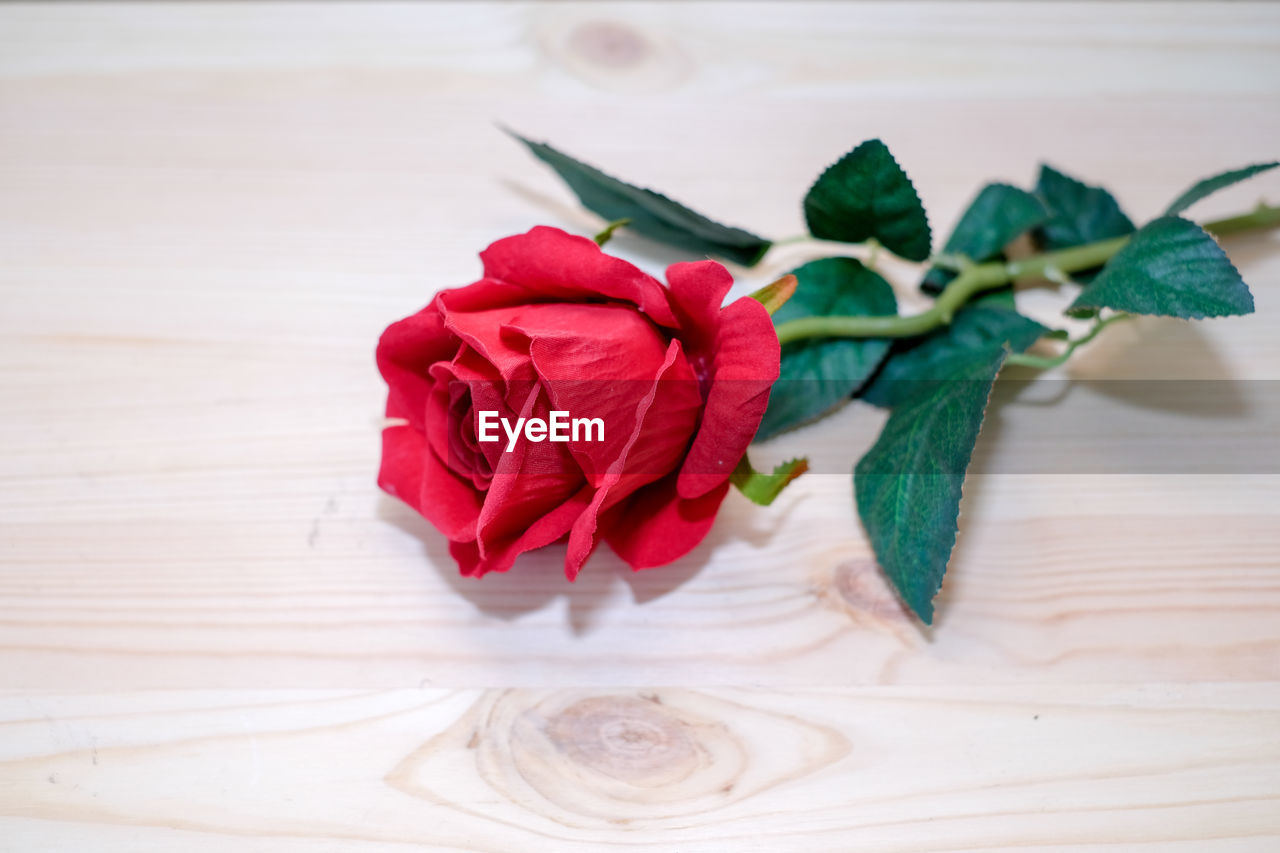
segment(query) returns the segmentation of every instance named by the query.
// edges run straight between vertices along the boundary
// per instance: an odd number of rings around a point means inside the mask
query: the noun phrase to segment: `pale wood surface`
[[[441,288],[473,280],[484,244],[542,221],[586,232],[595,224],[550,176],[493,127],[499,120],[766,235],[799,232],[798,196],[820,167],[864,137],[882,136],[910,170],[942,232],[982,180],[1028,181],[1042,158],[1115,189],[1135,217],[1149,216],[1198,175],[1280,154],[1280,7],[1268,5],[730,5],[0,5],[0,687],[0,850],[593,850],[610,841],[650,850],[1276,849],[1280,838],[1280,474],[1008,474],[1010,458],[1054,451],[1053,437],[1020,433],[1017,405],[982,442],[937,626],[925,632],[905,618],[872,566],[845,475],[808,475],[767,511],[731,495],[709,540],[679,565],[633,576],[605,551],[570,588],[550,552],[478,583],[455,578],[442,538],[373,486],[383,389],[371,362],[377,333]],[[1192,325],[1157,320],[1110,330],[1065,375],[1280,380],[1280,241],[1272,234],[1229,244],[1260,303],[1256,317]],[[839,471],[874,434],[882,415],[859,405],[762,449],[765,456],[803,448]],[[1207,217],[1280,196],[1280,179],[1266,177],[1208,200],[1195,213]],[[675,255],[623,236],[615,248],[655,272]],[[740,276],[743,291],[808,256],[797,247]],[[1053,294],[1032,293],[1031,309],[1052,307]]]

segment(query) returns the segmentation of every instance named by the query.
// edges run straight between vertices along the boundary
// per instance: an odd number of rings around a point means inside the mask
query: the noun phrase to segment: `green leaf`
[[[764,506],[770,505],[788,484],[808,470],[808,460],[804,458],[793,459],[779,464],[769,475],[756,471],[745,454],[731,474],[731,483],[745,496],[754,503]]]
[[[949,375],[955,364],[963,362],[975,353],[987,353],[1006,347],[1013,352],[1023,352],[1050,329],[1015,311],[1008,291],[998,291],[974,301],[957,313],[950,324],[927,336],[900,342],[886,360],[879,372],[860,395],[863,400],[882,407],[895,407],[915,393],[917,387]]]
[[[508,130],[537,157],[553,168],[575,193],[584,206],[609,221],[629,219],[628,229],[663,243],[701,254],[714,254],[747,266],[757,263],[771,245],[769,240],[741,229],[722,225],[654,191],[634,186],[612,177],[543,143],[534,142]]]
[[[1198,318],[1249,314],[1254,310],[1253,297],[1240,275],[1212,236],[1197,225],[1185,219],[1165,216],[1154,220],[1139,230],[1127,244],[1111,258],[1096,279],[1083,290],[1069,310],[1107,308],[1137,314]]]
[[[1280,161],[1256,164],[1221,173],[1197,182],[1171,203],[1164,213],[1169,216],[1178,214],[1205,197],[1219,190],[1280,165]]]
[[[891,252],[909,260],[925,261],[930,255],[931,234],[924,208],[910,180],[881,140],[873,139],[861,144],[825,170],[809,190],[804,200],[804,212],[810,233],[817,238],[849,243],[859,243],[873,238]]]
[[[964,307],[971,307],[979,305],[1000,307],[1013,311],[1017,310],[1013,284],[1009,284],[980,294],[975,298],[971,299]]]
[[[782,347],[780,375],[771,392],[768,407],[755,438],[761,440],[821,415],[850,397],[875,370],[889,350],[890,342],[885,338],[833,339],[804,339]],[[845,315],[896,315],[896,302],[891,286],[879,275],[852,258],[834,257],[812,261],[792,271],[798,282],[795,294],[774,316],[775,324],[810,316]]]
[[[1008,244],[1027,231],[1045,222],[1049,214],[1043,202],[1033,194],[1007,184],[993,183],[985,186],[969,204],[943,248],[945,254],[962,256],[976,263],[996,258]],[[921,285],[926,292],[937,293],[957,275],[953,271],[934,266],[928,271]]]
[[[955,541],[963,480],[972,455],[994,379],[1006,355],[1002,348],[972,351],[951,362],[946,373],[933,381],[922,383],[894,409],[875,444],[856,465],[854,475],[856,506],[878,561],[908,607],[928,625],[933,619],[933,599],[941,585]]]
[[[1043,248],[1050,250],[1061,249],[1125,235],[1134,232],[1134,225],[1121,209],[1114,197],[1104,189],[1087,185],[1046,165],[1042,164],[1035,192],[1045,204],[1049,212],[1049,220],[1038,230]]]

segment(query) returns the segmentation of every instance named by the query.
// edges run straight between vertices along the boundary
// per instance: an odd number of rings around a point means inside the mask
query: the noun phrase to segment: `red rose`
[[[414,507],[450,540],[450,551],[465,576],[508,570],[518,554],[567,538],[566,575],[573,580],[601,537],[636,570],[661,565],[687,554],[706,535],[729,486],[729,476],[755,434],[779,371],[780,347],[764,306],[747,297],[720,308],[732,281],[725,267],[711,261],[675,264],[667,269],[668,288],[627,262],[604,254],[593,241],[546,226],[498,241],[481,254],[484,278],[467,286],[438,293],[425,309],[390,326],[378,341],[377,364],[389,387],[387,416],[402,422],[385,428],[379,486]],[[480,441],[479,411],[493,412],[515,424],[520,417],[545,419],[554,410],[603,421],[603,441],[586,429],[577,441],[519,440]]]

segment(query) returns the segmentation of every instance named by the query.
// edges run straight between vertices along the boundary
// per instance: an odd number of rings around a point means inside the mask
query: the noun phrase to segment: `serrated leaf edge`
[[[805,202],[814,187],[818,185],[832,170],[867,144],[874,142],[883,147],[890,160],[904,177],[915,201],[923,216],[925,224],[925,232],[930,252],[933,245],[933,232],[927,210],[910,174],[897,159],[887,145],[878,137],[873,137],[860,143],[827,165],[809,187],[801,201],[801,214],[806,223],[806,229],[813,233],[808,221],[808,215],[804,208]],[[850,245],[859,245],[875,237],[871,235],[857,243],[850,243]],[[876,190],[881,190],[877,185]],[[885,247],[889,252],[893,251]]]

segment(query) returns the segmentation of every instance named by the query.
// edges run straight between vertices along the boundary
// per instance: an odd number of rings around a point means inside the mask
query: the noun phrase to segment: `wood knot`
[[[692,73],[692,62],[672,39],[661,30],[632,21],[626,22],[585,16],[582,8],[561,8],[556,4],[551,4],[538,15],[535,25],[538,42],[550,58],[561,68],[588,85],[605,90],[634,93],[653,92],[670,89],[683,83]]]
[[[577,55],[588,62],[611,69],[624,69],[641,65],[652,50],[651,45],[641,33],[621,23],[606,21],[586,21],[571,30],[567,40],[567,47]]]
[[[874,560],[869,558],[855,558],[840,564],[835,570],[831,584],[832,589],[841,602],[856,614],[863,614],[885,621],[896,621],[911,622],[911,616],[893,590]]]
[[[587,697],[572,704],[547,721],[545,731],[548,738],[567,758],[596,772],[642,787],[665,785],[690,775],[699,765],[699,751],[695,740],[683,722],[653,702],[631,697]]]
[[[729,692],[725,695],[683,690],[612,694],[573,689],[495,691],[480,697],[456,723],[416,749],[388,774],[387,780],[395,789],[431,802],[493,803],[495,795],[517,805],[520,811],[535,810],[565,826],[613,829],[622,825],[650,827],[729,806],[775,786],[797,780],[847,756],[850,744],[835,731],[768,707],[753,707],[751,694]]]

